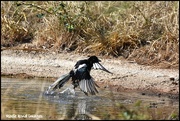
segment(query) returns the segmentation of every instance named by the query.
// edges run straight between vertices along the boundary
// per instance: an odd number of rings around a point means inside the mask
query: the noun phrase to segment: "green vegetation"
[[[134,2],[118,1],[68,1],[64,2],[60,1],[28,1],[22,2],[18,1],[1,1],[1,24],[2,26],[1,47],[23,47],[29,49],[35,48],[38,49],[44,49],[56,51],[62,50],[66,50],[84,53],[92,53],[98,55],[105,55],[117,57],[122,56],[127,59],[135,61],[140,64],[154,65],[165,68],[178,68],[179,66],[179,1],[138,1]]]
[[[140,100],[137,100],[137,101],[131,104],[127,103],[128,104],[124,103],[114,102],[113,101],[114,105],[115,106],[109,107],[111,111],[109,111],[109,113],[104,109],[103,108],[99,109],[100,114],[104,115],[103,116],[103,120],[178,120],[179,118],[179,112],[178,108],[172,110],[172,108],[167,106],[162,107],[158,105],[158,107],[152,107],[148,104],[146,102],[146,104]]]

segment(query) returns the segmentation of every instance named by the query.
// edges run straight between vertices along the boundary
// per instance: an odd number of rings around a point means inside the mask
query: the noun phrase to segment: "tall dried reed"
[[[101,55],[108,55],[117,57],[122,56],[130,60],[134,60],[140,64],[156,65],[167,68],[178,68],[179,62],[179,10],[179,1],[138,1],[134,2],[118,1],[68,1],[64,2],[60,1],[29,1],[23,2],[1,1],[1,19],[2,29],[1,44],[4,46],[15,46],[24,43],[31,43],[34,48],[40,48],[54,50],[65,50],[87,53],[91,53]]]

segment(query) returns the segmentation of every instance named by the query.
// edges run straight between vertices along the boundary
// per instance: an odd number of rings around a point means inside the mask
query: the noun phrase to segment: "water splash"
[[[52,90],[51,86],[50,85],[46,91],[45,90],[45,95],[57,95],[58,94],[63,95],[61,94],[66,95],[74,95],[75,97],[75,92],[74,87],[75,86],[71,85],[70,86],[63,90],[64,91],[59,92]]]

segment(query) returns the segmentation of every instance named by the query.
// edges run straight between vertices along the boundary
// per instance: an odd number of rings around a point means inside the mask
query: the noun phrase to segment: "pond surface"
[[[102,120],[106,119],[109,120],[116,119],[114,120],[123,119],[177,119],[179,112],[179,101],[170,99],[165,97],[160,97],[143,95],[138,93],[132,93],[114,92],[108,89],[109,88],[103,89],[99,89],[99,95],[88,96],[84,95],[84,93],[76,89],[76,95],[55,94],[57,95],[45,95],[44,93],[48,86],[53,83],[52,81],[36,79],[21,79],[9,78],[1,77],[1,119],[16,120],[21,120],[19,119],[28,120],[42,120],[46,119],[57,120],[68,119],[66,120],[85,119],[98,119]],[[62,89],[66,89],[68,85],[65,85]]]

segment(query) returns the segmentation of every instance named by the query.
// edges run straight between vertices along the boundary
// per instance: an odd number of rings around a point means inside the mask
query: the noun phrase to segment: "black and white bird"
[[[99,69],[107,72],[112,74],[112,73],[102,66],[99,62],[102,62],[96,56],[92,56],[87,59],[77,61],[77,62],[74,67],[74,69],[69,72],[70,73],[64,75],[57,79],[54,83],[49,86],[48,91],[52,90],[53,91],[54,91],[59,88],[60,89],[66,82],[72,78],[72,84],[74,89],[79,86],[80,90],[84,92],[87,96],[89,94],[94,95],[99,92],[98,91],[96,88],[97,87],[99,87],[95,82],[93,77],[90,74],[91,69]]]

